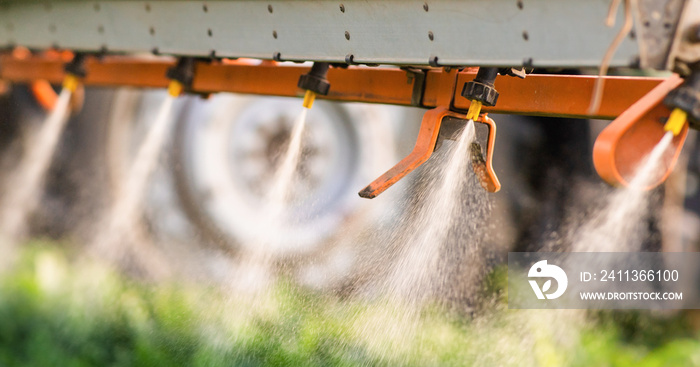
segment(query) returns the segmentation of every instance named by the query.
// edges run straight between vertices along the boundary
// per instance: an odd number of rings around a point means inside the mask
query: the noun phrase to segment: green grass
[[[502,268],[488,278],[485,297],[492,300],[481,307],[473,318],[448,316],[437,310],[425,310],[416,318],[406,309],[380,301],[345,300],[282,283],[252,300],[199,284],[147,284],[124,277],[103,264],[69,259],[66,253],[50,246],[31,246],[23,252],[16,267],[0,276],[0,366],[323,366],[388,365],[575,366],[700,366],[700,342],[682,314],[658,315],[642,312],[586,312],[561,310],[506,310]]]

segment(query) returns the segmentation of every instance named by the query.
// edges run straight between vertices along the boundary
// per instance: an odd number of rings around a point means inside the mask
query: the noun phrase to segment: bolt
[[[348,54],[345,56],[345,60],[346,64],[351,65],[355,64],[354,59],[354,55],[352,54]]]
[[[437,67],[439,66],[438,61],[438,56],[431,56],[429,59],[429,65],[432,67]]]
[[[268,6],[267,8],[269,13],[273,13],[273,9],[272,5],[268,5]]]
[[[273,30],[272,34],[274,39],[277,39],[278,36],[276,30]]]
[[[430,40],[431,41],[435,40],[434,39],[434,35],[432,31],[429,31],[428,33],[428,37]]]
[[[339,7],[341,12],[343,13],[345,12],[345,8],[343,4],[340,4]]]
[[[346,40],[350,40],[350,33],[347,31],[345,31],[345,36]]]
[[[427,3],[427,2],[423,4],[423,9],[427,12],[429,11],[429,7]]]

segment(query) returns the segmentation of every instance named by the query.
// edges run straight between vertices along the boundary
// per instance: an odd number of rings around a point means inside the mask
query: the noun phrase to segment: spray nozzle
[[[168,93],[173,97],[177,97],[187,90],[191,88],[194,77],[195,70],[195,58],[188,57],[185,57],[178,59],[176,65],[168,69],[165,75],[171,80],[168,87]]]
[[[298,87],[307,90],[304,97],[303,106],[308,109],[311,108],[315,99],[316,95],[327,95],[330,88],[330,84],[326,78],[330,64],[323,62],[315,62],[312,67],[309,73],[300,76],[298,83]]]
[[[494,67],[480,67],[474,80],[466,82],[461,93],[463,97],[468,98],[471,102],[467,116],[468,119],[476,120],[479,116],[483,105],[488,106],[495,106],[499,95],[494,86],[495,80],[499,72],[499,69]]]
[[[670,91],[664,99],[664,104],[673,111],[664,127],[665,131],[672,131],[674,135],[678,135],[686,122],[688,123],[691,128],[700,129],[700,61],[693,66],[693,71],[685,79],[683,84]]]
[[[85,77],[87,73],[85,69],[85,54],[77,53],[70,62],[65,65],[64,68],[65,75],[62,87],[72,92],[76,91],[80,83],[80,79]]]

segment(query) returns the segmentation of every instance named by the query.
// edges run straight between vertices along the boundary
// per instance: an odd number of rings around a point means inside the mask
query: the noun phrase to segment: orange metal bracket
[[[488,125],[489,129],[487,145],[486,158],[472,151],[472,167],[477,176],[482,187],[489,192],[494,193],[500,191],[501,185],[493,169],[492,161],[496,135],[496,123],[486,114],[482,114],[476,121]]]
[[[443,118],[452,113],[446,107],[438,107],[428,111],[424,114],[416,143],[412,152],[397,164],[358,193],[360,197],[371,199],[376,197],[425,162],[432,154],[436,145],[441,123]]]
[[[429,159],[435,149],[443,120],[448,117],[458,118],[466,121],[466,115],[452,111],[445,107],[438,107],[428,111],[424,114],[416,143],[412,152],[392,168],[359,192],[359,196],[370,199],[376,197]],[[489,126],[489,133],[486,156],[484,161],[472,160],[472,165],[483,187],[490,192],[497,192],[501,186],[492,167],[492,158],[496,129],[494,121],[484,114],[479,117],[478,122],[484,123]]]
[[[33,95],[37,102],[44,110],[49,111],[53,110],[58,100],[58,96],[56,92],[48,81],[41,79],[32,82],[30,87]]]
[[[58,95],[49,82],[45,80],[41,79],[32,82],[30,87],[32,94],[38,103],[44,110],[49,111],[53,110],[58,100]],[[84,87],[80,84],[72,94],[70,102],[70,111],[72,115],[82,110],[84,102]]]
[[[664,98],[671,90],[680,85],[684,81],[675,74],[657,86],[625,111],[602,131],[596,140],[593,151],[593,161],[597,172],[605,181],[615,186],[628,185],[641,161],[650,153],[666,132],[664,130],[664,122],[671,112],[662,102]],[[686,124],[679,135],[675,136],[672,142],[674,151],[672,155],[667,156],[663,162],[663,171],[647,189],[653,188],[664,182],[675,166],[688,133],[688,125]]]

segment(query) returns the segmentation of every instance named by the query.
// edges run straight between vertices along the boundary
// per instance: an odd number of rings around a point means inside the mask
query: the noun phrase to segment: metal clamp
[[[453,139],[453,133],[458,130],[457,125],[465,125],[468,120],[465,114],[454,112],[445,107],[438,107],[428,111],[424,114],[416,143],[412,152],[392,168],[359,192],[360,197],[371,199],[377,196],[428,160],[432,154],[439,146],[439,138]],[[473,122],[485,124],[488,129],[488,134],[485,153],[481,152],[481,145],[472,146],[472,166],[483,187],[490,192],[496,192],[500,190],[501,185],[492,167],[492,159],[496,128],[495,122],[484,113]],[[451,123],[442,125],[447,119]]]

